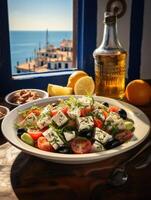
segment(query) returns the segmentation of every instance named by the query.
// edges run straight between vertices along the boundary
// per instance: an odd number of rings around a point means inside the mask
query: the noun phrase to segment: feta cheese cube
[[[93,114],[103,121],[105,120],[105,114],[104,116],[103,111],[102,113],[100,109],[95,109],[93,112]]]
[[[75,139],[76,134],[75,136],[75,131],[67,131],[65,132],[64,133],[64,134],[66,141],[69,141],[73,139],[74,137]]]
[[[48,104],[48,105],[44,107],[43,111],[41,113],[37,122],[37,126],[41,129],[42,129],[47,126],[51,123],[50,110],[51,112],[51,105]]]
[[[100,152],[104,150],[105,150],[103,146],[103,145],[96,141],[93,143],[92,150],[92,152]]]
[[[28,120],[30,122],[34,122],[37,118],[35,114],[31,112],[31,113],[26,116],[25,120]]]
[[[27,115],[25,119],[18,123],[20,124],[17,124],[21,127],[26,126],[36,126],[37,120],[37,118],[35,114],[33,113],[31,113]]]
[[[84,96],[78,99],[78,100],[83,106],[87,106],[92,105],[94,100],[93,99],[92,97],[86,97]]]
[[[43,111],[41,112],[40,116],[43,115],[45,115],[50,114],[51,108],[52,108],[50,104],[48,104],[48,105],[44,107]]]
[[[95,139],[99,141],[103,144],[105,144],[108,140],[112,139],[112,136],[106,132],[98,128],[96,128],[95,131]]]
[[[81,131],[87,129],[89,130],[90,129],[94,126],[94,122],[92,116],[88,116],[86,117],[78,117],[77,120],[78,130]]]
[[[47,115],[45,116],[40,118],[37,122],[37,126],[41,129],[42,129],[47,126],[51,124],[52,120],[51,122],[51,117]]]
[[[59,111],[57,114],[52,117],[52,121],[53,121],[58,125],[56,126],[60,126],[59,127],[65,124],[68,120],[68,119],[64,114],[63,112]]]
[[[67,113],[70,118],[75,119],[75,118],[80,116],[80,109],[78,108],[74,108],[73,110],[69,110]]]
[[[116,120],[120,119],[120,118],[119,114],[114,112],[110,112],[110,113],[106,119],[105,121],[105,125],[109,124],[107,123],[110,122],[111,124],[114,123]]]
[[[107,129],[110,130],[114,127],[116,127],[120,130],[124,130],[125,129],[125,125],[124,120],[120,118],[119,114],[112,112],[111,112],[108,117],[107,117],[105,121],[105,125],[107,125]]]
[[[50,127],[49,129],[42,133],[45,138],[46,136],[47,141],[48,140],[55,150],[59,148],[59,147],[64,145],[64,142],[63,141],[58,135],[54,128]]]

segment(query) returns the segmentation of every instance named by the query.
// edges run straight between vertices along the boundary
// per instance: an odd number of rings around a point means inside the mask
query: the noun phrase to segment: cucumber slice
[[[126,121],[124,122],[126,130],[132,130],[134,127],[134,123],[130,121]]]
[[[25,143],[30,145],[33,146],[34,146],[34,141],[31,136],[27,133],[23,133],[21,136],[21,140],[25,142]]]

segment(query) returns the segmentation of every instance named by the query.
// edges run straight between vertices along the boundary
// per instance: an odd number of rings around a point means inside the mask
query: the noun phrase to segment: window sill
[[[54,71],[56,72],[46,73],[41,73],[33,74],[19,75],[13,75],[12,78],[14,80],[22,80],[31,79],[35,78],[33,79],[44,77],[52,77],[67,75],[71,75],[75,69],[71,70],[65,71],[58,71],[60,72],[56,71],[58,72]]]

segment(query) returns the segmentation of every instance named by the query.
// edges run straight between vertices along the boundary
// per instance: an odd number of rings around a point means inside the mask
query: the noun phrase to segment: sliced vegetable
[[[47,151],[53,152],[54,150],[54,148],[53,148],[45,137],[42,136],[38,138],[37,143],[37,147],[42,150]]]
[[[42,137],[42,132],[40,131],[35,131],[29,130],[28,133],[33,139],[33,140],[37,140],[41,135]]]
[[[34,146],[34,141],[32,137],[27,133],[23,133],[21,136],[21,140],[25,142],[25,143],[30,145],[33,146]]]
[[[119,132],[119,129],[117,125],[113,125],[115,126],[112,126],[110,131],[109,131],[113,136]]]
[[[127,131],[124,131],[120,133],[119,133],[114,137],[117,139],[121,142],[125,142],[129,140],[133,137],[133,135],[131,131],[125,130]]]
[[[33,113],[37,116],[39,116],[41,112],[40,109],[31,109],[28,114],[31,113]]]
[[[51,112],[51,116],[55,116],[57,114],[57,110],[52,110]]]
[[[83,117],[84,117],[91,113],[92,112],[92,108],[90,107],[83,107],[85,108],[81,108],[80,112],[80,116]]]
[[[134,123],[131,121],[125,121],[124,124],[125,124],[125,128],[128,130],[132,130],[134,127]]]
[[[62,112],[66,115],[67,115],[69,108],[67,107],[65,107],[61,109]]]
[[[94,126],[100,128],[100,130],[103,126],[103,123],[100,119],[96,118],[94,118]]]
[[[105,119],[108,117],[108,112],[104,111],[103,112]]]
[[[108,109],[109,112],[114,112],[118,113],[119,109],[118,107],[114,106],[110,106]]]
[[[74,153],[78,154],[89,153],[91,151],[92,145],[90,141],[86,138],[82,137],[77,137],[71,141],[71,148]]]

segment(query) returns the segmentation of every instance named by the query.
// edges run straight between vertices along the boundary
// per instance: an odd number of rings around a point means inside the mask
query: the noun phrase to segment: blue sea
[[[41,48],[45,47],[46,41],[46,31],[10,31],[10,42],[11,54],[11,58],[12,74],[16,74],[17,73],[16,68],[17,62],[19,62],[19,64],[27,62],[26,61],[26,59],[34,58],[34,51],[39,49],[40,46]],[[48,40],[49,44],[53,44],[54,46],[59,47],[60,42],[64,39],[72,39],[72,31],[49,31],[48,34]]]

